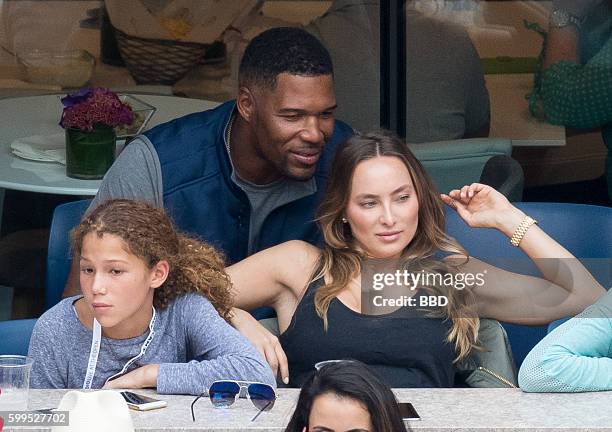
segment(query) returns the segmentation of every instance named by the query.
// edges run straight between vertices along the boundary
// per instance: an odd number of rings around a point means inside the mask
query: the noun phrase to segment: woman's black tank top
[[[314,302],[315,291],[323,284],[323,277],[309,285],[293,316],[289,327],[280,335],[280,341],[288,358],[290,377],[290,386],[300,387],[319,361],[349,359],[358,360],[370,366],[379,377],[390,387],[404,388],[433,387],[453,387],[455,373],[453,362],[456,355],[453,345],[445,341],[452,322],[447,319],[430,317],[428,313],[416,307],[403,307],[389,314],[376,316],[360,314],[350,309],[337,299],[332,300],[328,310],[328,330],[324,331],[323,321],[316,313]],[[417,292],[415,296],[425,295]]]

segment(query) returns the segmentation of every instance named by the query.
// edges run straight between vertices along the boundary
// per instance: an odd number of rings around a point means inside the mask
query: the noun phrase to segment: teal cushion
[[[422,163],[440,191],[445,193],[456,188],[479,181],[486,162],[492,157],[498,155],[510,155],[512,151],[511,140],[502,138],[474,138],[416,144],[409,144],[409,148]]]

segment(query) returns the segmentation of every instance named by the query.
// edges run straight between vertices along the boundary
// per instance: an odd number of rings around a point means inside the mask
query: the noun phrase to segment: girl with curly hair
[[[159,393],[180,393],[199,394],[215,380],[228,379],[263,382],[274,386],[274,379],[266,362],[248,342],[227,323],[232,305],[232,285],[224,269],[223,257],[210,246],[196,239],[177,233],[172,223],[163,210],[154,208],[145,203],[127,200],[110,200],[97,207],[72,231],[71,238],[74,259],[79,261],[82,295],[65,299],[45,313],[37,322],[30,342],[29,355],[35,359],[30,384],[35,388],[132,388],[155,387]]]

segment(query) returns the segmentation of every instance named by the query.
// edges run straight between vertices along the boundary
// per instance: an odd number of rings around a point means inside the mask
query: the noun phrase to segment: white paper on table
[[[525,96],[533,90],[533,74],[487,74],[485,78],[491,101],[491,127],[490,136],[508,138],[513,141],[513,146],[564,146],[566,142],[565,130],[563,126],[554,125],[540,120],[532,116],[529,110],[529,102]]]
[[[46,184],[61,183],[67,181],[66,170],[64,166],[56,163],[46,163],[34,162],[16,157],[10,161],[10,168],[14,170],[26,171],[28,176],[34,176]]]
[[[65,138],[65,134],[42,135],[36,135],[27,137],[19,138],[13,141],[10,146],[13,153],[18,156],[27,159],[43,162],[57,162],[66,165]]]

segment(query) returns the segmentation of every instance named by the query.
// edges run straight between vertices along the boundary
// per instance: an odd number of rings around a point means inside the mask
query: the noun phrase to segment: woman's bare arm
[[[531,225],[522,239],[519,246],[538,268],[544,277],[538,278],[510,272],[497,268],[477,259],[471,258],[463,267],[461,271],[474,274],[483,273],[485,282],[483,286],[475,286],[474,291],[480,316],[521,324],[544,324],[561,317],[578,313],[598,299],[605,291],[578,259],[536,225]],[[444,201],[455,208],[469,226],[496,228],[510,238],[525,216],[523,212],[515,207],[501,194],[488,186],[477,184],[473,184],[443,196]]]
[[[288,295],[297,299],[308,282],[315,264],[320,252],[317,248],[303,241],[293,240],[273,247],[257,253],[233,265],[226,268],[234,286],[235,294],[235,307],[248,310],[264,306],[278,308],[280,299],[286,299]]]
[[[231,278],[236,292],[235,307],[232,312],[231,324],[250,341],[265,358],[275,375],[279,374],[285,384],[289,382],[288,362],[277,335],[273,334],[246,311],[257,307],[266,306],[273,307],[283,328],[287,326],[303,290],[308,283],[320,253],[319,249],[303,241],[290,241],[260,252],[226,269]]]

